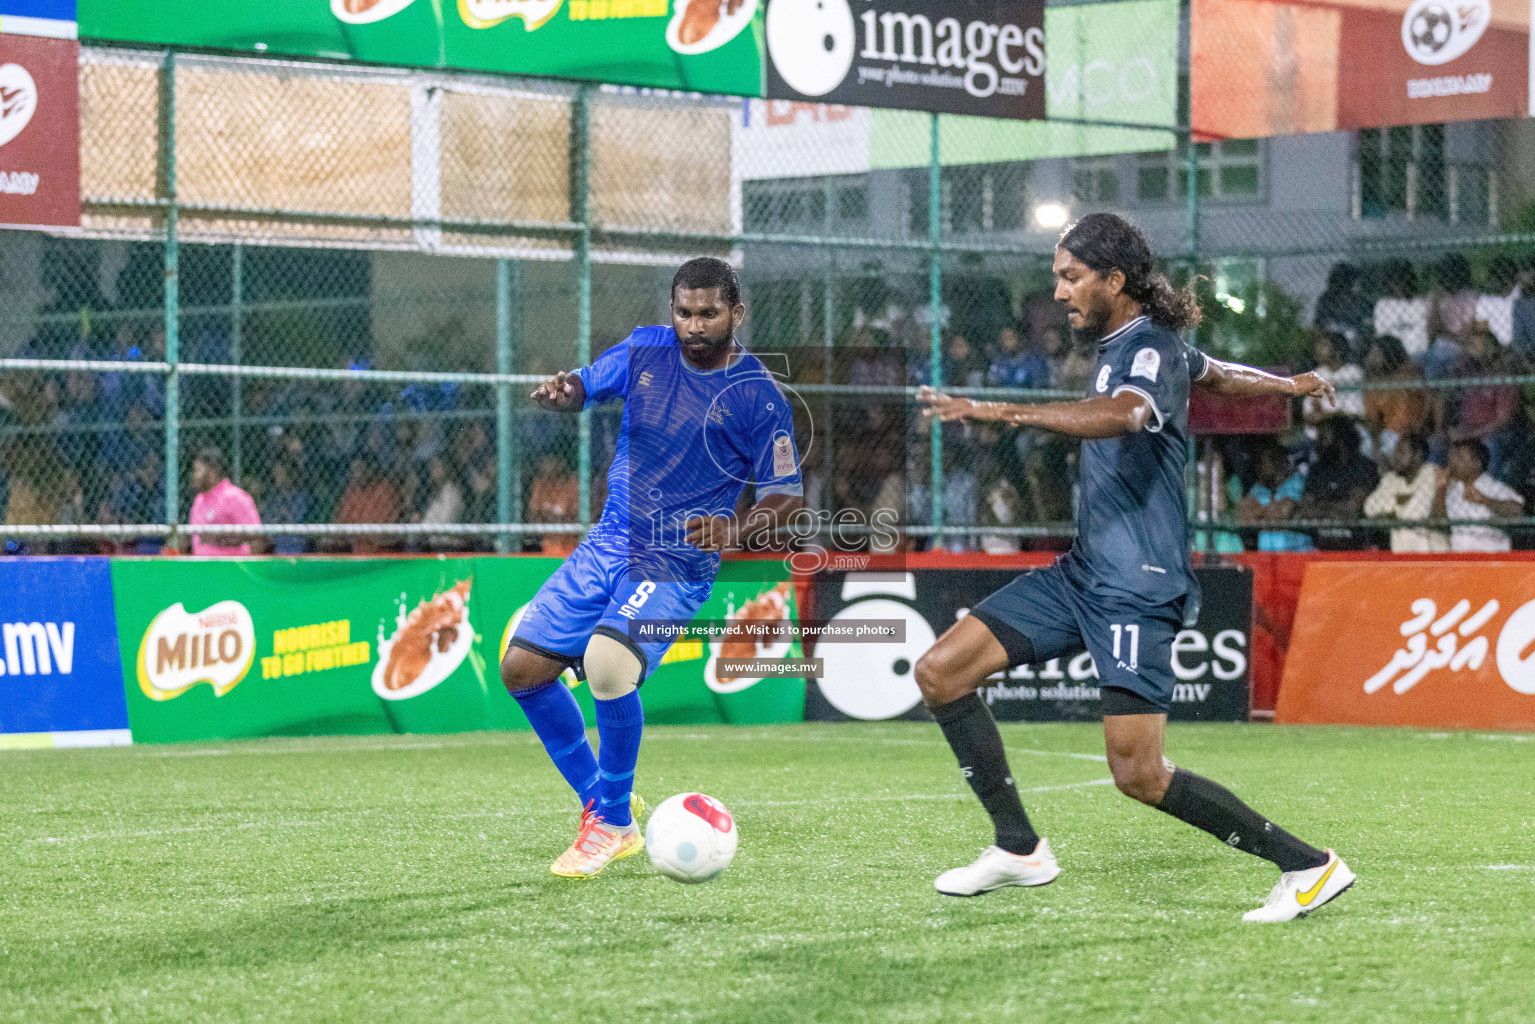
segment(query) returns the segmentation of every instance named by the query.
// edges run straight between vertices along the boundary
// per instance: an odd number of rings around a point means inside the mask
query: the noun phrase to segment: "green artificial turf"
[[[1055,885],[956,901],[933,892],[934,876],[975,856],[990,836],[935,726],[893,724],[649,730],[637,782],[650,800],[697,788],[721,798],[735,811],[742,840],[733,868],[713,884],[689,887],[661,878],[641,855],[586,883],[553,878],[546,867],[574,835],[575,803],[529,734],[277,740],[216,745],[0,754],[0,1021],[809,1021],[1246,1021],[1529,1021],[1535,1017],[1535,743],[1522,736],[1250,726],[1173,726],[1168,753],[1182,765],[1220,780],[1305,839],[1338,848],[1360,876],[1352,892],[1308,918],[1282,927],[1243,924],[1277,877],[1273,868],[1118,794],[1108,780],[1097,726],[1003,726],[1015,774],[1037,828],[1051,839],[1064,870]]]

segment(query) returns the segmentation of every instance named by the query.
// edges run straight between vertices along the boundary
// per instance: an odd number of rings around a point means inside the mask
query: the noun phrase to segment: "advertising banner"
[[[868,574],[826,573],[815,580],[815,614],[830,621],[903,619],[907,626],[901,643],[820,643],[812,654],[824,660],[825,676],[808,687],[805,718],[812,720],[926,718],[912,671],[918,658],[972,606],[1019,575],[1014,569],[931,569],[906,573]],[[1205,595],[1199,620],[1193,628],[1181,630],[1174,642],[1172,655],[1177,684],[1169,719],[1173,721],[1246,721],[1249,709],[1249,642],[1252,614],[1252,573],[1240,567],[1196,568]],[[1057,721],[1094,720],[1101,716],[1101,695],[1092,658],[1085,652],[1036,666],[1019,666],[981,690],[998,720]]]
[[[1177,96],[1178,5],[1175,0],[1128,0],[1048,8],[1044,13],[1046,65],[1043,90],[1047,118],[1173,126]],[[780,99],[745,103],[738,121],[736,154],[745,180],[867,172],[871,169],[925,166],[930,158],[929,118],[922,113]],[[945,114],[940,117],[940,162],[949,165],[1163,150],[1175,144],[1173,132],[1050,121],[1019,121]]]
[[[146,742],[282,735],[468,730],[485,727],[492,690],[466,613],[476,599],[472,560],[125,560],[114,562],[112,579],[121,639],[121,672],[135,739]]]
[[[1191,104],[1194,131],[1213,137],[1252,137],[1394,125],[1525,116],[1530,111],[1530,4],[1524,0],[1331,0],[1291,3],[1262,0],[1194,0],[1191,45]]]
[[[80,225],[80,139],[78,50],[72,0],[0,0],[0,225],[42,227]]]
[[[583,79],[650,87],[743,95],[762,94],[759,8],[757,0],[461,0],[309,0],[302,2],[261,3],[239,0],[79,0],[80,35],[85,38],[240,51],[261,55],[345,59],[415,67],[448,68]]]
[[[765,23],[768,98],[1037,120],[1046,114],[1042,84],[1045,67],[1044,4],[1040,0],[768,0]]]
[[[653,665],[641,689],[647,721],[659,724],[761,724],[804,720],[804,681],[800,678],[719,677],[718,660],[722,657],[798,658],[799,644],[773,650],[752,646],[745,650],[700,638],[683,638],[674,643],[658,665]],[[482,559],[476,559],[476,571],[483,599],[478,610],[489,665],[498,665],[522,613],[548,575],[561,563],[558,559]],[[798,619],[795,596],[782,563],[747,563],[726,561],[697,619],[713,621]],[[565,682],[574,689],[589,723],[594,723],[592,701],[587,685],[572,671],[566,671]],[[507,700],[505,714],[497,714],[493,727],[527,727],[514,702]]]
[[[560,561],[552,558],[424,558],[420,559],[191,560],[125,559],[114,562],[111,583],[121,637],[121,653],[113,652],[115,688],[127,693],[127,716],[138,742],[163,742],[258,736],[388,732],[425,733],[527,728],[527,722],[500,682],[499,662],[522,611]],[[799,678],[718,678],[718,657],[797,657],[798,651],[721,650],[719,644],[684,640],[675,644],[643,684],[647,718],[657,723],[759,723],[803,720],[804,684]],[[726,563],[701,619],[796,617],[793,589],[785,582],[764,581],[763,567]],[[591,695],[577,672],[564,675],[592,721]]]
[[[1449,562],[1392,564],[1317,562],[1307,566],[1276,712],[1276,721],[1316,723],[1494,729],[1535,729],[1535,574],[1526,562]]]
[[[108,560],[92,558],[0,559],[0,747],[111,745],[129,742]]]
[[[90,39],[423,67],[553,76],[634,86],[1016,119],[1045,117],[1045,16],[1043,0],[898,0],[636,0],[406,0],[309,0],[303,3],[258,4],[240,0],[80,0],[80,34]],[[1130,82],[1131,92],[1143,91],[1146,81]],[[1124,32],[1127,43],[1144,42]]]

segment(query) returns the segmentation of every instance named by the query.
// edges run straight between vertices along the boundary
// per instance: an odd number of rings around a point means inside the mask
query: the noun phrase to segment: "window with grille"
[[[1356,134],[1354,211],[1356,218],[1379,219],[1397,216],[1411,220],[1422,217],[1453,223],[1491,224],[1496,221],[1496,174],[1489,164],[1478,162],[1453,162],[1447,158],[1444,124],[1425,124],[1361,130]]]
[[[1236,202],[1257,200],[1262,196],[1264,182],[1262,141],[1254,138],[1195,143],[1194,150],[1197,161],[1195,185],[1197,194],[1203,198]],[[1174,149],[1140,154],[1137,160],[1137,199],[1144,204],[1185,202],[1188,192],[1188,150],[1186,141],[1181,141]]]

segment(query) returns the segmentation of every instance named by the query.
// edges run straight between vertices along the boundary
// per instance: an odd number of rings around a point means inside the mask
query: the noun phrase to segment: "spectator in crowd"
[[[1428,447],[1424,437],[1414,434],[1400,438],[1393,453],[1390,470],[1382,476],[1380,483],[1365,501],[1364,514],[1371,518],[1393,519],[1404,522],[1419,522],[1431,517],[1435,505],[1440,469],[1427,461]],[[1395,553],[1428,553],[1449,551],[1449,538],[1444,533],[1423,527],[1405,527],[1391,529],[1391,550]]]
[[[1041,389],[1050,387],[1050,369],[1045,355],[1030,345],[1026,345],[1016,327],[1005,325],[998,334],[998,350],[989,367],[986,381],[989,386],[1017,388]]]
[[[133,374],[139,380],[138,397],[152,417],[156,419],[163,417],[166,407],[165,374],[145,372]],[[166,359],[166,338],[163,326],[155,325],[148,329],[142,350],[142,359],[133,361],[162,362]]]
[[[1048,363],[1051,387],[1069,391],[1084,391],[1095,368],[1095,363],[1085,348],[1073,344],[1068,332],[1058,326],[1052,325],[1044,328],[1041,334],[1042,346]]]
[[[1372,439],[1374,452],[1381,458],[1390,458],[1399,437],[1423,431],[1429,423],[1430,406],[1421,368],[1409,359],[1402,342],[1393,335],[1382,335],[1372,340],[1366,353],[1364,369],[1366,381],[1378,385],[1391,385],[1370,390],[1364,394],[1365,425]]]
[[[942,367],[944,385],[952,387],[982,387],[985,382],[985,365],[975,352],[968,338],[963,333],[951,333],[946,342]]]
[[[247,526],[260,525],[261,520],[252,496],[229,479],[224,456],[219,448],[211,446],[202,449],[193,460],[192,484],[196,494],[191,506],[190,525]],[[193,555],[210,556],[250,555],[253,534],[212,534],[205,540],[200,533],[192,533],[189,546]]]
[[[281,457],[271,466],[272,488],[260,507],[261,518],[265,523],[298,524],[309,522],[313,509],[313,501],[308,491],[299,485],[299,478],[293,463]],[[305,536],[296,534],[278,534],[271,538],[274,554],[288,556],[303,554],[306,549]]]
[[[963,425],[946,425],[942,436],[943,452],[943,523],[946,527],[967,528],[975,526],[978,508],[976,475],[973,470],[973,455],[965,439]],[[910,448],[906,494],[907,504],[905,521],[913,526],[930,527],[933,523],[933,490],[929,485],[930,433],[920,429],[915,432]],[[941,551],[964,552],[974,549],[973,539],[967,535],[947,534]]]
[[[1364,394],[1360,388],[1364,379],[1364,371],[1360,366],[1347,360],[1348,343],[1342,335],[1321,330],[1313,331],[1313,353],[1316,364],[1314,373],[1337,389],[1335,402],[1324,397],[1313,396],[1305,398],[1302,404],[1307,436],[1313,441],[1316,437],[1316,425],[1328,416],[1341,413],[1362,421],[1365,415]]]
[[[1430,300],[1421,294],[1416,270],[1408,260],[1396,260],[1387,264],[1384,270],[1383,295],[1377,301],[1374,308],[1374,331],[1377,336],[1393,336],[1398,338],[1408,356],[1419,356],[1428,351]]]
[[[146,448],[127,472],[120,471],[109,495],[99,509],[99,521],[108,524],[154,524],[166,521],[163,459],[157,451]],[[118,553],[148,555],[161,554],[165,541],[159,534],[147,534],[121,543]]]
[[[1050,436],[1030,450],[1024,460],[1024,489],[1020,496],[1022,504],[1022,521],[1031,524],[1056,524],[1070,522],[1074,517],[1073,483],[1076,447],[1072,441],[1056,436]],[[1032,540],[1028,547],[1034,550],[1062,550],[1069,545],[1069,537],[1045,537]]]
[[[66,466],[59,471],[57,492],[58,496],[57,522],[61,525],[92,525],[93,521],[88,511],[88,506],[79,474],[75,469]],[[55,554],[76,555],[102,553],[102,547],[99,541],[78,537],[62,539],[51,547]]]
[[[1003,469],[1003,460],[996,455],[1000,446],[993,445],[989,448],[980,476],[980,501],[978,526],[986,527],[1015,528],[1023,525],[1023,504],[1016,488]],[[998,533],[980,534],[978,545],[980,550],[988,554],[1017,554],[1021,549],[1021,539],[1018,535]]]
[[[465,507],[463,492],[456,473],[451,469],[447,460],[441,456],[434,456],[427,464],[427,478],[425,490],[429,493],[429,499],[424,510],[420,514],[417,521],[424,524],[449,524],[461,522]],[[435,551],[446,551],[459,550],[458,538],[450,534],[428,535],[426,542],[428,548]]]
[[[579,513],[579,481],[566,460],[554,453],[546,453],[540,458],[528,501],[528,518],[529,522],[562,524],[578,522]],[[542,536],[542,550],[544,554],[567,558],[577,545],[579,538],[576,534],[550,533]]]
[[[1460,403],[1450,441],[1480,440],[1491,454],[1488,469],[1494,476],[1501,476],[1514,438],[1513,424],[1519,406],[1519,391],[1513,384],[1478,384],[1465,387],[1460,394]],[[1509,354],[1501,348],[1486,323],[1477,320],[1467,328],[1466,354],[1455,372],[1457,376],[1467,378],[1508,376],[1519,372]]]
[[[78,471],[87,472],[97,459],[100,447],[100,427],[106,424],[107,418],[101,399],[97,375],[81,371],[72,371],[65,374],[59,410],[53,418],[59,451],[68,464]],[[75,358],[84,358],[86,353],[77,351]]]
[[[890,332],[880,328],[866,327],[856,332],[855,353],[849,373],[849,384],[862,387],[899,387],[904,384],[907,376],[904,350],[896,346]]]
[[[1305,487],[1305,476],[1291,468],[1289,455],[1275,438],[1261,438],[1253,463],[1254,482],[1235,510],[1237,523],[1247,526],[1275,526],[1295,518]],[[1283,529],[1263,529],[1258,533],[1257,548],[1261,551],[1308,551],[1312,549],[1311,539],[1305,534]]]
[[[26,526],[49,526],[58,524],[58,505],[49,499],[46,486],[38,477],[42,474],[18,473],[10,477],[8,498],[5,505],[3,523],[5,527]],[[35,554],[47,552],[47,540],[28,539],[17,545],[12,554]]]
[[[1318,299],[1313,316],[1313,324],[1316,330],[1336,334],[1344,338],[1349,346],[1357,345],[1370,333],[1372,316],[1371,305],[1361,292],[1359,271],[1352,263],[1338,262],[1330,269],[1325,290]]]
[[[112,372],[99,375],[99,381],[105,406],[110,416],[120,417],[137,397],[141,389],[140,374],[125,372]],[[130,321],[122,321],[117,326],[106,359],[116,362],[132,362],[142,359],[139,328]]]
[[[1535,256],[1526,256],[1518,271],[1518,296],[1511,305],[1512,347],[1517,356],[1529,363],[1535,363]]]
[[[352,458],[347,486],[341,496],[336,509],[336,522],[345,525],[381,524],[395,523],[400,520],[401,502],[398,490],[369,458],[360,455]],[[352,540],[351,549],[355,554],[375,554],[393,545],[394,540],[375,534],[359,534]]]
[[[1360,452],[1356,426],[1347,416],[1336,415],[1322,420],[1317,426],[1316,457],[1308,472],[1298,512],[1301,518],[1347,520],[1361,518],[1365,500],[1378,484],[1379,472],[1374,463]],[[1344,527],[1323,527],[1316,531],[1316,546],[1325,550],[1344,550],[1359,546],[1354,530]]]
[[[495,465],[472,465],[468,471],[468,488],[466,498],[465,521],[475,523],[493,523],[497,521],[498,493]]]
[[[1519,493],[1487,473],[1488,455],[1485,445],[1476,440],[1461,440],[1451,446],[1447,469],[1439,477],[1433,518],[1448,518],[1454,520],[1470,520],[1520,517],[1523,513],[1523,501]],[[1501,552],[1512,549],[1508,533],[1494,527],[1471,524],[1451,526],[1450,549],[1457,552]]]
[[[1432,294],[1432,307],[1429,320],[1430,338],[1460,340],[1476,316],[1476,309],[1480,296],[1473,283],[1470,263],[1460,252],[1451,252],[1443,256],[1436,268],[1436,285]]]
[[[495,464],[495,450],[484,424],[478,421],[469,421],[453,437],[449,447],[450,458],[453,464],[468,470],[474,467]]]
[[[1524,292],[1520,284],[1519,266],[1513,258],[1505,254],[1494,257],[1487,267],[1488,291],[1480,295],[1475,308],[1475,320],[1485,322],[1500,345],[1507,347],[1512,344],[1514,331],[1513,308]]]

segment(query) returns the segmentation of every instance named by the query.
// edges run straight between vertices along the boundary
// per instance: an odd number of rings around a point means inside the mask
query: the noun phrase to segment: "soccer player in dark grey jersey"
[[[994,720],[977,691],[987,678],[1003,669],[1089,651],[1099,675],[1107,758],[1119,790],[1277,865],[1283,873],[1263,906],[1243,916],[1247,921],[1286,921],[1309,913],[1347,889],[1356,877],[1333,851],[1315,849],[1264,818],[1219,784],[1172,765],[1163,755],[1166,715],[1173,693],[1172,644],[1180,628],[1197,617],[1199,597],[1189,560],[1184,486],[1190,384],[1228,395],[1331,396],[1331,387],[1314,373],[1286,378],[1209,357],[1181,341],[1176,332],[1198,325],[1199,312],[1192,292],[1177,290],[1155,269],[1141,232],[1119,216],[1093,213],[1063,233],[1054,258],[1055,298],[1067,305],[1071,328],[1098,342],[1098,367],[1085,400],[1031,405],[979,402],[926,390],[918,397],[940,421],[977,420],[1048,429],[1082,438],[1078,535],[1072,549],[1049,568],[1027,572],[985,600],[942,636],[916,665],[916,681],[975,792],[993,820],[997,840],[974,863],[941,874],[935,886],[946,895],[972,896],[1010,885],[1047,885],[1060,871],[1047,841],[1036,835],[1022,807]]]

